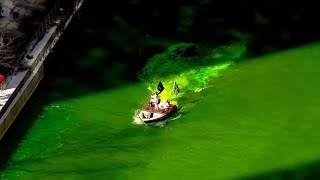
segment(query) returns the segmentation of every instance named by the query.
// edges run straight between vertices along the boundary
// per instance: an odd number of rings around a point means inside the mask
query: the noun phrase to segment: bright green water
[[[188,92],[179,100],[179,105],[183,110],[180,117],[161,128],[149,127],[132,124],[132,117],[136,109],[140,107],[147,100],[146,96],[149,92],[144,84],[130,84],[126,86],[61,101],[57,101],[42,107],[41,112],[37,113],[37,117],[10,160],[10,164],[1,173],[2,179],[161,179],[224,179],[260,177],[280,177],[282,171],[298,179],[310,174],[309,163],[320,164],[320,121],[320,85],[319,81],[320,73],[320,43],[301,48],[252,60],[236,63],[219,77],[214,79],[205,89],[198,93]],[[46,92],[39,92],[40,99],[46,97]],[[34,102],[34,108],[39,104]],[[26,114],[25,119],[30,115]]]

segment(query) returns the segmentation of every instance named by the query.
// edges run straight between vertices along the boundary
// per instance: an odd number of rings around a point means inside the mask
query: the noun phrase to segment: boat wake
[[[133,119],[133,123],[136,124],[141,125],[142,124],[146,124],[143,122],[144,121],[140,119],[139,116],[140,109],[136,109],[134,113]]]

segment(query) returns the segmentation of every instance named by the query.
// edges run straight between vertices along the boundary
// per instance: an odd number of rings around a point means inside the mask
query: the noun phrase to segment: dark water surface
[[[221,76],[213,80],[210,87],[198,93],[191,93],[180,102],[180,107],[185,108],[180,117],[161,128],[139,126],[132,123],[134,111],[144,103],[148,92],[144,84],[134,83],[102,91],[55,101],[48,101],[54,95],[55,89],[42,87],[37,93],[18,121],[33,121],[10,159],[9,163],[1,173],[4,179],[86,179],[90,178],[103,179],[107,178],[114,179],[192,179],[196,178],[207,179],[257,178],[262,177],[280,177],[284,174],[290,177],[312,176],[320,156],[319,128],[318,124],[320,103],[318,78],[320,74],[318,62],[320,45],[316,44],[297,49],[235,64]],[[23,129],[16,124],[14,130]],[[8,139],[4,145],[10,146]],[[74,85],[75,89],[81,88]],[[57,76],[56,81],[61,79]]]
[[[320,118],[320,85],[319,81],[320,71],[320,44],[314,44],[271,55],[245,61],[198,67],[181,73],[177,78],[183,92],[178,102],[180,110],[175,119],[163,127],[151,127],[133,124],[133,115],[147,100],[149,92],[145,83],[138,80],[133,70],[133,63],[114,56],[108,58],[108,52],[101,42],[100,32],[92,34],[75,30],[68,33],[78,33],[91,41],[75,41],[73,37],[62,41],[51,60],[51,65],[46,78],[18,118],[10,132],[1,143],[1,153],[8,156],[2,158],[1,179],[176,179],[269,179],[273,178],[288,179],[296,179],[313,178],[317,176],[316,171],[320,165],[320,128],[318,119]],[[191,86],[194,88],[189,91],[183,90]],[[163,80],[171,82],[170,76]],[[199,72],[202,78],[196,78]]]

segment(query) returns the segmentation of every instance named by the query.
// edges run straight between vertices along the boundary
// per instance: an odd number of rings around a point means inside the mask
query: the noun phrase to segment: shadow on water
[[[37,156],[14,162],[18,167],[14,168],[25,172],[32,173],[36,176],[39,174],[55,175],[59,174],[63,174],[67,175],[74,174],[80,175],[86,178],[86,175],[91,176],[95,174],[100,177],[106,175],[111,178],[121,175],[119,171],[123,171],[134,168],[140,169],[145,167],[149,163],[149,159],[152,153],[146,153],[140,150],[142,146],[146,150],[150,151],[158,145],[158,143],[154,138],[163,130],[157,129],[146,129],[143,131],[135,129],[139,127],[130,127],[115,133],[100,133],[105,135],[101,138],[97,137],[97,131],[93,134],[90,133],[86,136],[73,139],[70,146],[61,149],[57,152],[51,155]],[[74,160],[74,166],[69,166],[62,168],[53,167],[51,170],[50,162],[47,167],[32,167],[32,163],[39,163],[49,161],[54,162],[61,159],[61,161],[66,161],[75,157],[88,157],[95,159],[98,154],[100,158],[95,160],[99,165],[99,161],[103,160],[103,165],[90,167],[88,166],[75,166],[80,160]],[[132,153],[133,151],[137,151],[133,157],[132,155],[129,159],[125,159],[116,161],[113,158],[118,159],[120,154],[124,155]],[[136,139],[141,139],[137,143]],[[118,137],[114,139],[112,136]],[[21,168],[18,164],[22,164]],[[87,148],[83,148],[84,145]]]
[[[134,43],[124,42],[109,42],[108,39],[113,34],[108,34],[99,28],[93,32],[87,32],[82,26],[81,21],[72,24],[72,27],[67,30],[62,38],[58,43],[47,64],[45,77],[39,86],[20,113],[6,134],[0,142],[0,171],[4,170],[11,157],[36,119],[41,112],[43,107],[55,101],[61,100],[103,90],[119,87],[125,85],[134,83],[138,81],[136,74],[137,70],[142,67],[145,62],[145,57],[140,55]],[[44,90],[47,96],[40,95]],[[112,46],[117,43],[123,43],[116,46]]]
[[[85,28],[82,23],[89,19],[83,20],[79,19],[79,22],[74,22],[70,28],[66,30],[63,36],[57,44],[54,50],[45,64],[45,76],[41,83],[22,110],[6,134],[0,142],[0,171],[4,170],[9,162],[11,157],[14,153],[32,125],[42,111],[42,107],[54,102],[104,90],[117,88],[138,82],[137,71],[142,68],[145,63],[148,56],[160,51],[160,49],[149,48],[148,52],[139,53],[139,47],[135,41],[139,41],[140,36],[136,38],[129,34],[123,33],[115,39],[110,39],[114,35],[112,30],[107,30],[107,32],[100,27],[92,31]],[[121,35],[133,38],[130,42],[121,39]],[[165,39],[163,44],[161,41],[158,46],[165,47],[168,43]],[[119,23],[113,23],[113,28],[117,30]],[[129,133],[127,130],[122,133]],[[112,22],[117,21],[113,19]]]
[[[7,164],[32,125],[42,111],[42,108],[53,102],[104,90],[116,88],[138,82],[136,74],[137,68],[142,65],[128,59],[128,55],[118,55],[118,59],[109,60],[113,57],[107,57],[104,48],[93,43],[100,37],[94,37],[97,39],[90,39],[93,37],[83,37],[82,31],[77,31],[78,25],[73,23],[73,27],[66,31],[62,39],[59,41],[55,50],[48,59],[48,63],[45,65],[46,69],[45,76],[39,86],[24,107],[6,134],[0,142],[0,172],[6,168]],[[95,60],[95,64],[82,64],[81,60],[90,62]],[[84,42],[78,43],[79,35]]]
[[[40,83],[40,88],[36,90],[33,96],[31,96],[31,97],[22,110],[7,132],[3,137],[0,142],[0,172],[5,169],[9,160],[17,148],[30,127],[31,127],[34,121],[41,112],[41,108],[32,108],[33,106],[38,107],[44,107],[47,103],[46,101],[38,99],[37,95],[39,91],[41,91],[43,84],[44,83]]]
[[[268,180],[272,179],[283,180],[296,180],[315,179],[319,179],[320,175],[318,171],[320,167],[320,161],[314,161],[316,162],[312,162],[295,167],[286,169],[278,170],[276,170],[255,175],[247,177],[237,178],[234,179],[243,180]]]

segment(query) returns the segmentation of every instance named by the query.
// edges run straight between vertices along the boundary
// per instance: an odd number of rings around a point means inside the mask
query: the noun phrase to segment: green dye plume
[[[184,95],[187,91],[199,92],[208,86],[210,80],[218,76],[232,65],[236,59],[240,58],[246,52],[246,45],[239,43],[212,49],[197,46],[191,43],[181,43],[169,46],[167,51],[161,54],[156,55],[150,59],[139,75],[140,75],[140,79],[146,82],[148,89],[153,92],[157,92],[157,85],[160,80],[166,89],[159,95],[162,100],[168,99],[174,104],[178,104],[178,99]],[[176,82],[180,88],[180,92],[177,96],[174,94],[173,87],[174,82]]]

